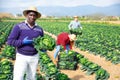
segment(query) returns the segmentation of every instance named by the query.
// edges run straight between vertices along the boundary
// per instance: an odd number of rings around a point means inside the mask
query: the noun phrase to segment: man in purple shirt
[[[39,56],[36,49],[34,48],[33,43],[33,38],[37,38],[39,36],[43,37],[44,36],[43,29],[35,23],[36,19],[40,18],[41,17],[41,13],[39,13],[35,7],[29,7],[28,9],[23,11],[23,14],[26,18],[27,19],[23,22],[16,24],[13,28],[8,38],[7,43],[9,45],[16,47],[16,59],[14,67],[14,71],[13,80],[23,80],[24,76],[25,73],[26,75],[26,80],[36,80],[35,75],[36,77],[36,71],[38,63],[39,57]]]

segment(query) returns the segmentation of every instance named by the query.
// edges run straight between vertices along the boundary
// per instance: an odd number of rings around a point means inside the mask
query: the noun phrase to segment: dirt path
[[[74,48],[73,50],[78,52],[85,56],[87,58],[91,61],[98,64],[99,65],[103,68],[108,71],[109,74],[110,72],[110,76],[109,80],[120,80],[120,64],[115,65],[110,62],[111,61],[106,61],[105,58],[101,58],[100,56],[96,56],[92,54],[90,54],[90,53],[86,51],[87,52],[82,51],[81,52],[79,48]]]
[[[88,76],[85,74],[86,73],[81,70],[80,70],[79,66],[77,70],[59,70],[62,72],[68,75],[68,77],[72,79],[73,80],[94,80],[95,79],[95,75],[88,75]],[[54,53],[55,50],[51,51],[49,51],[47,52],[50,57],[53,61],[54,62],[53,58],[54,59],[53,57]]]
[[[110,78],[107,80],[120,80],[120,64],[115,65],[110,62],[111,61],[106,61],[105,58],[101,58],[100,56],[96,56],[92,54],[90,54],[90,53],[86,51],[82,51],[78,48],[73,47],[73,50],[83,55],[91,61],[98,64],[99,65],[103,68],[108,71],[109,74],[110,72]],[[84,72],[81,70],[80,69],[79,67],[77,70],[62,70],[60,71],[66,74],[73,80],[95,80],[95,74],[91,75],[86,75],[85,73],[87,72]],[[56,51],[54,50],[52,51],[48,51],[48,54],[51,58],[53,60],[54,51]],[[44,33],[47,34],[51,36],[56,39],[56,36],[51,34],[47,32]]]
[[[88,22],[89,23],[94,22],[103,23],[103,22],[111,24],[120,24],[120,20],[116,21],[106,21],[96,20],[93,20],[89,21],[80,21],[83,22]]]
[[[108,23],[113,24],[120,24],[120,21],[108,21]]]

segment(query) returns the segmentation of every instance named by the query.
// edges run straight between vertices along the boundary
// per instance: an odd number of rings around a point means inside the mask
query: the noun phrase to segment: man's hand
[[[23,39],[23,44],[26,44],[24,45],[28,44],[32,44],[33,42],[33,40],[30,40],[29,41],[28,36]]]

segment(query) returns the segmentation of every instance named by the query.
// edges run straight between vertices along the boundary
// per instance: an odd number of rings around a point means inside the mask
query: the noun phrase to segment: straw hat
[[[74,18],[78,18],[78,16],[74,16]]]
[[[41,17],[41,13],[38,12],[36,7],[30,6],[32,7],[30,7],[26,10],[23,11],[23,15],[26,16],[28,11],[32,11],[37,13],[37,18],[40,18]]]
[[[76,39],[76,35],[75,34],[71,34],[69,35],[70,41],[75,41]]]

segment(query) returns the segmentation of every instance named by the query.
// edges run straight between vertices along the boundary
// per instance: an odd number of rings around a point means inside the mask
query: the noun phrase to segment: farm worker
[[[68,26],[69,30],[71,34],[75,34],[76,36],[83,33],[81,33],[82,28],[81,23],[80,25],[80,21],[78,21],[78,16],[74,16],[74,20],[71,21]],[[77,33],[73,31],[75,30],[81,32],[79,33]]]
[[[44,35],[43,29],[40,26],[39,27],[35,21],[37,21],[35,20],[41,17],[41,13],[37,11],[37,8],[32,6],[27,9],[23,11],[23,14],[26,18],[26,20],[22,22],[15,25],[12,30],[8,38],[7,43],[9,45],[16,47],[16,58],[14,68],[13,80],[23,80],[24,76],[25,73],[26,75],[26,80],[36,80],[35,75],[36,77],[36,70],[38,65],[39,55],[37,51],[34,47],[33,42],[33,38],[37,38],[39,36],[43,37]]]
[[[57,46],[56,45],[56,50],[54,54],[54,59],[57,59],[55,58],[59,55],[58,54],[60,51],[61,46],[63,46],[63,47],[67,54],[68,50],[72,49],[72,44],[76,39],[76,35],[74,34],[69,34],[65,32],[63,32],[61,33],[57,36],[56,44]]]

